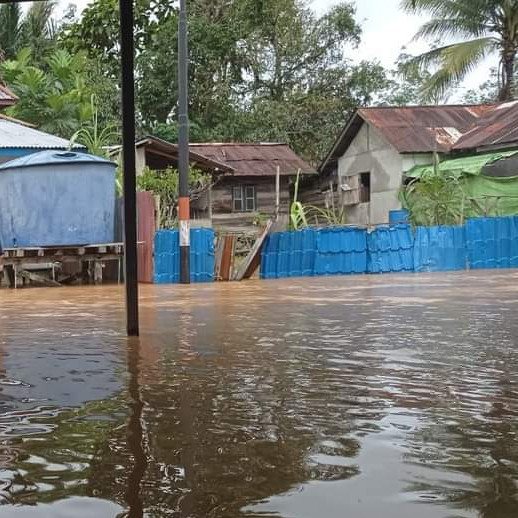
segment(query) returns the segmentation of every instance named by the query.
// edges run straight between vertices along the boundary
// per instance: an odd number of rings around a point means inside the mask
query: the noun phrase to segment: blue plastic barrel
[[[404,209],[400,209],[402,210],[393,210],[389,212],[389,223],[392,224],[408,223],[409,221],[409,215],[408,210]]]

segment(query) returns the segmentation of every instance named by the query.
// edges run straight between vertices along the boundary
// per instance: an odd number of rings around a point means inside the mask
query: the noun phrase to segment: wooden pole
[[[279,219],[280,209],[280,166],[277,166],[276,171],[276,202],[275,215],[277,220]]]

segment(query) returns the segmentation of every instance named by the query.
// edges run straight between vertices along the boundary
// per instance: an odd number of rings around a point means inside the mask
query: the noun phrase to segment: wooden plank
[[[235,245],[236,240],[235,236],[227,235],[224,242],[222,258],[221,260],[220,277],[222,281],[229,281],[231,277],[231,273],[234,255]]]
[[[239,281],[250,278],[256,270],[260,262],[260,255],[263,244],[273,225],[273,221],[269,220],[264,231],[261,236],[257,239],[252,249],[243,263],[237,272],[236,271],[235,280]]]
[[[22,278],[35,283],[39,285],[50,287],[61,287],[61,284],[55,280],[49,279],[35,272],[31,272],[26,270],[20,270],[17,274],[22,277]]]
[[[215,252],[215,281],[221,280],[220,274],[221,270],[221,264],[223,252],[225,241],[225,235],[217,235],[216,241]]]

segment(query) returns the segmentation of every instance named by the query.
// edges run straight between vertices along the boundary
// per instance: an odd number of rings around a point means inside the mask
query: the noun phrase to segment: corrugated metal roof
[[[483,116],[478,119],[475,125],[458,140],[452,148],[454,150],[473,150],[478,148],[497,147],[518,144],[518,101],[495,105],[485,112]]]
[[[147,152],[156,152],[169,159],[176,165],[178,160],[178,145],[153,136],[148,136],[141,139],[136,142],[136,148],[145,147]],[[218,172],[223,173],[233,173],[234,171],[231,166],[196,152],[192,149],[192,145],[190,145],[189,159],[191,164],[214,173]],[[116,147],[114,151],[119,151],[121,147]]]
[[[10,89],[5,86],[0,84],[0,107],[6,107],[14,105],[18,100],[18,98]]]
[[[473,127],[479,117],[492,107],[480,105],[478,106],[438,106],[387,108],[366,108],[358,110],[358,114],[365,120],[380,130],[385,138],[401,153],[409,153],[437,151],[442,152],[448,151],[466,131]]]
[[[6,117],[0,116],[0,149],[11,148],[50,149],[69,149],[69,141],[65,139],[48,134]]]
[[[275,176],[278,166],[282,175],[296,175],[299,168],[303,174],[312,174],[316,171],[298,156],[288,145],[279,143],[193,143],[190,147],[202,155],[230,166],[234,169],[236,176]]]
[[[327,164],[343,155],[365,121],[376,128],[391,145],[401,153],[448,152],[462,139],[463,135],[477,125],[480,120],[495,109],[495,105],[447,105],[445,106],[422,106],[361,108],[357,110],[350,119],[320,168],[321,171]]]

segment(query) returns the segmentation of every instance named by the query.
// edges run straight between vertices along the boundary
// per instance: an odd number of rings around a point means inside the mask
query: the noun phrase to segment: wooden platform
[[[110,243],[79,246],[9,248],[4,249],[3,263],[11,287],[17,288],[21,280],[24,284],[27,281],[49,286],[58,286],[72,282],[80,278],[86,282],[102,283],[104,263],[110,261],[118,261],[118,281],[121,281],[121,266],[124,253],[124,245],[120,243]],[[79,264],[79,272],[73,275],[61,273],[61,264],[74,263]],[[52,274],[46,276],[41,273],[46,271]]]

